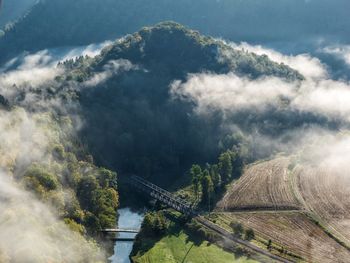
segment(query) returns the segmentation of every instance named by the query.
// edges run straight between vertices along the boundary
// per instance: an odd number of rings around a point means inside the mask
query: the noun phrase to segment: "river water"
[[[139,212],[135,212],[128,208],[123,208],[118,210],[119,215],[118,222],[118,228],[131,229],[140,229],[144,216],[144,214]],[[116,241],[114,249],[114,255],[110,259],[112,263],[130,263],[129,256],[132,250],[133,242],[123,241]],[[120,233],[118,237],[132,237],[136,234],[126,233]]]

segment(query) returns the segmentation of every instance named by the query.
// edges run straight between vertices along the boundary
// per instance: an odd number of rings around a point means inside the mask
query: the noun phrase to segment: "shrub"
[[[162,212],[150,212],[145,215],[144,220],[142,224],[142,228],[145,232],[146,234],[155,236],[159,236],[165,233],[169,225],[169,223]]]
[[[255,234],[253,230],[254,229],[248,228],[250,229],[245,230],[245,234],[244,237],[245,239],[250,241],[251,240],[255,238]]]
[[[77,232],[81,234],[84,234],[86,232],[85,227],[80,224],[79,224],[73,220],[69,218],[65,218],[64,221],[67,226],[73,231]]]
[[[234,235],[239,236],[241,236],[243,232],[243,228],[242,224],[236,222],[232,222],[230,225],[231,229],[232,228]]]
[[[53,190],[57,189],[59,184],[57,179],[56,176],[48,172],[47,172],[42,168],[38,166],[33,166],[27,170],[24,177],[30,178],[34,181],[36,180],[37,182],[47,190]]]

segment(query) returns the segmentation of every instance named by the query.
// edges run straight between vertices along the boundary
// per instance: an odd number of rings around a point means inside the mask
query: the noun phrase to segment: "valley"
[[[133,0],[0,0],[0,263],[213,263],[268,263],[273,262],[296,263],[348,263],[350,258],[350,61],[348,0],[289,1],[257,0],[177,0]]]

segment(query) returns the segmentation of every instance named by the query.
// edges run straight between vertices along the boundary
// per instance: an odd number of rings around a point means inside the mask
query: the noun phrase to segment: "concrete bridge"
[[[135,240],[136,236],[139,231],[139,229],[125,229],[115,228],[112,228],[108,229],[104,229],[100,231],[110,240],[115,241],[129,242],[133,242]],[[120,233],[126,233],[129,235],[124,235],[120,236]]]
[[[140,231],[137,229],[120,229],[116,228],[118,229],[105,229],[101,230],[101,232],[106,233],[134,233],[136,234]]]

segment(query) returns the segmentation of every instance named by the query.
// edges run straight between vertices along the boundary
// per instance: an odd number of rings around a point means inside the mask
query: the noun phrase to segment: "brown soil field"
[[[224,197],[217,205],[216,211],[220,215],[217,223],[228,228],[230,223],[234,221],[242,223],[246,227],[253,228],[259,238],[266,240],[271,239],[273,243],[283,247],[293,254],[300,256],[307,262],[350,262],[350,254],[349,250],[350,242],[350,180],[345,170],[341,175],[325,165],[319,164],[312,166],[298,164],[292,172],[288,168],[290,164],[290,158],[284,157],[279,157],[272,160],[254,164],[247,167],[240,179],[234,182]]]
[[[217,223],[230,230],[229,224],[232,222],[240,222],[244,227],[253,229],[257,237],[266,240],[271,239],[273,244],[277,244],[285,249],[290,253],[298,255],[308,262],[322,263],[335,262],[349,262],[350,258],[350,252],[330,237],[318,226],[305,215],[300,212],[236,212],[232,213],[218,213]]]
[[[281,209],[290,210],[300,208],[300,204],[294,194],[288,169],[288,165],[290,164],[289,158],[283,157],[260,163],[250,166],[246,168],[242,177],[236,182],[232,186],[224,197],[217,205],[217,210],[222,211],[249,210],[262,210],[266,209],[270,210]]]
[[[340,175],[329,169],[325,168],[316,168],[307,166],[299,169],[295,172],[296,180],[298,183],[298,187],[304,204],[330,232],[348,245],[350,245],[350,181],[348,176]]]

